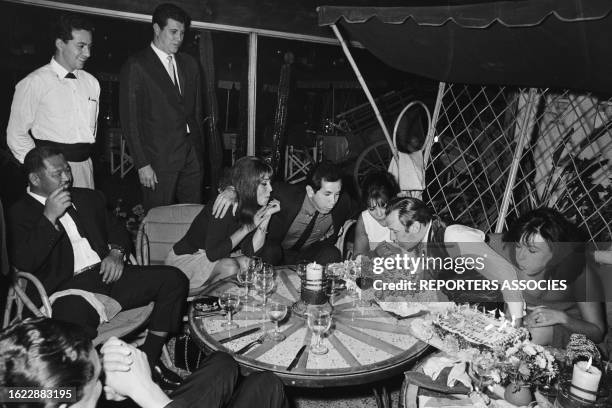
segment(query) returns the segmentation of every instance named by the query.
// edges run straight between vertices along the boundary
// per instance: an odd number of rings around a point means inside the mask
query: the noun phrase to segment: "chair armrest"
[[[139,227],[136,240],[136,260],[138,265],[146,266],[150,264],[149,257],[149,240],[147,235],[145,231],[145,223],[143,222]]]

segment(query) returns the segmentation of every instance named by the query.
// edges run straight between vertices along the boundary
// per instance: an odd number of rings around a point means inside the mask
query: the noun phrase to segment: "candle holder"
[[[572,386],[571,381],[564,381],[559,384],[559,388],[554,408],[601,408],[610,407],[612,404],[609,391],[603,387],[599,387],[599,389],[596,393],[585,389],[580,389],[583,393],[592,394],[595,398],[595,400],[588,400],[572,393],[570,388],[579,388],[574,385]]]
[[[329,303],[330,294],[328,290],[328,280],[323,267],[320,265],[314,264],[310,264],[306,267],[311,269],[311,265],[316,269],[315,273],[310,273],[311,271],[307,269],[306,273],[301,279],[300,301],[295,302],[292,306],[292,312],[296,315],[305,318],[307,310],[309,306],[318,306],[321,308],[328,309],[331,314],[332,307]]]

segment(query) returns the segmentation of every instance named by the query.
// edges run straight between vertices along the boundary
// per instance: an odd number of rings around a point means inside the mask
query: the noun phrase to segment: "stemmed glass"
[[[249,261],[248,268],[252,270],[254,274],[261,270],[263,263],[262,259],[259,257],[254,256],[249,259]]]
[[[483,394],[483,387],[487,387],[489,385],[493,382],[492,374],[497,365],[495,360],[492,355],[484,354],[478,354],[472,359],[471,364],[471,369],[477,382],[475,383],[476,392]]]
[[[233,328],[237,328],[239,327],[236,323],[232,321],[232,313],[237,310],[240,303],[240,298],[237,294],[228,291],[221,294],[218,301],[220,306],[226,313],[228,318],[227,322],[222,323],[221,326],[229,330]]]
[[[312,308],[307,311],[308,321],[308,327],[316,334],[316,340],[315,344],[311,345],[310,350],[313,354],[321,355],[325,354],[329,351],[327,347],[322,344],[322,335],[331,328],[332,318],[329,311],[317,308]]]
[[[262,306],[265,308],[267,301],[267,296],[275,290],[276,286],[275,277],[273,271],[265,265],[264,266],[261,271],[255,274],[254,279],[254,285],[259,294],[263,296],[263,302]]]
[[[335,300],[339,293],[341,289],[345,287],[343,282],[341,278],[344,276],[344,269],[336,265],[330,264],[326,266],[326,276],[328,283],[328,291],[330,304],[334,307]]]
[[[274,324],[274,330],[272,334],[270,334],[270,338],[275,341],[279,342],[285,339],[287,337],[278,331],[278,323],[286,317],[288,309],[286,305],[276,302],[269,302],[266,307],[266,313],[268,317]]]
[[[250,290],[250,287],[254,280],[255,269],[250,266],[245,269],[240,269],[237,275],[237,279],[240,285],[245,288],[244,294],[240,296],[244,305],[248,302]]]

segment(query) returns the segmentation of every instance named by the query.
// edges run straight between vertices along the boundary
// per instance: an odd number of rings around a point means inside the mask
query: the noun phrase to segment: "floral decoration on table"
[[[525,340],[510,347],[498,355],[499,362],[494,381],[503,384],[519,384],[546,385],[551,383],[559,374],[559,367],[552,353],[541,345],[535,344],[528,340]]]

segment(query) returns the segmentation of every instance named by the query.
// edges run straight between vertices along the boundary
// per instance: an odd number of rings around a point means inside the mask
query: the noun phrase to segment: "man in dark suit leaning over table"
[[[160,356],[163,345],[169,333],[178,331],[182,315],[182,307],[187,295],[188,282],[183,273],[174,267],[125,265],[124,257],[130,241],[126,231],[107,212],[103,195],[98,191],[71,187],[72,179],[70,168],[61,151],[51,147],[36,147],[25,155],[24,166],[29,182],[27,193],[10,208],[8,220],[10,261],[18,269],[32,273],[40,280],[51,299],[54,318],[77,323],[85,329],[89,337],[94,338],[100,321],[109,320],[121,309],[130,309],[146,305],[153,300],[154,306],[148,325],[149,330],[142,350],[147,356],[151,365],[155,365]]]
[[[275,265],[292,264],[304,260],[324,264],[342,261],[342,254],[335,244],[345,222],[356,213],[357,207],[346,192],[342,192],[342,170],[332,162],[321,162],[308,173],[306,184],[293,185],[286,183],[274,183],[272,197],[280,201],[281,210],[270,219],[265,245],[255,254],[267,262]],[[216,216],[225,210],[234,200],[235,194],[230,186],[220,194],[214,204],[213,211]]]
[[[184,10],[172,4],[160,4],[153,13],[153,38],[151,44],[140,52],[129,58],[122,68],[120,76],[120,114],[123,132],[136,166],[143,193],[143,203],[146,209],[176,203],[200,203],[202,184],[202,115],[199,66],[191,56],[178,52],[191,19]]]

